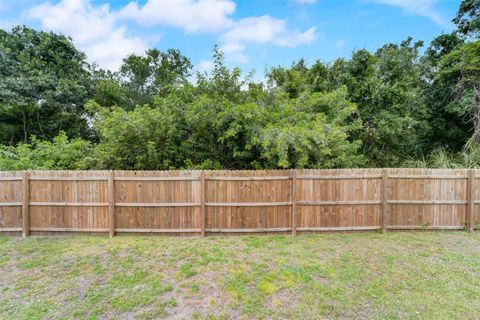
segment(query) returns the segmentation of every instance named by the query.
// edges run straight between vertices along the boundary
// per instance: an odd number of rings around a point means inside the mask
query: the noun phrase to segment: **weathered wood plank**
[[[206,214],[205,209],[206,211],[205,204],[206,192],[205,179],[205,175],[202,171],[200,180],[201,182],[200,190],[201,204],[200,212],[201,232],[201,237],[205,237],[206,218]]]
[[[211,202],[205,203],[205,206],[216,207],[255,207],[276,206],[291,206],[292,202],[290,201],[288,202]]]
[[[194,203],[196,202],[188,203],[173,202],[159,203],[120,203],[116,202],[115,205],[117,207],[192,207],[201,206],[201,203]]]
[[[117,181],[169,181],[198,181],[201,179],[198,177],[190,177],[186,176],[172,177],[168,176],[160,177],[143,177],[140,176],[136,177],[115,177],[114,180]]]
[[[34,231],[39,232],[39,231],[44,232],[106,232],[104,233],[109,232],[109,228],[65,228],[45,227],[32,227],[31,226],[30,231]]]
[[[390,204],[409,204],[416,205],[414,204],[423,205],[463,205],[467,204],[467,201],[463,200],[388,200],[387,203]]]
[[[227,229],[215,228],[210,228],[206,229],[207,232],[218,233],[252,233],[271,232],[287,232],[292,230],[292,228],[231,228]]]
[[[115,232],[120,232],[129,233],[127,232],[136,233],[201,233],[201,229],[192,228],[194,229],[145,229],[117,228],[116,227]]]
[[[292,178],[291,187],[292,213],[291,218],[292,232],[292,236],[296,236],[297,234],[296,224],[297,204],[296,196],[297,192],[297,173],[296,169],[291,171]]]
[[[107,187],[108,195],[108,208],[109,216],[108,214],[109,228],[109,237],[113,237],[115,233],[115,189],[114,176],[114,172],[110,171],[108,175],[108,183]]]
[[[23,231],[23,228],[19,227],[21,228],[5,227],[0,227],[0,232],[19,232]]]
[[[209,177],[205,180],[212,181],[265,181],[286,180],[290,180],[291,178],[292,177],[286,176],[275,176],[255,177],[234,177],[230,176],[226,177],[222,177],[218,176],[219,177]]]
[[[375,200],[353,201],[349,201],[339,200],[337,201],[296,201],[297,205],[314,206],[323,206],[323,205],[327,206],[348,205],[381,205],[382,201]]]
[[[388,187],[389,189],[388,182],[388,173],[387,169],[383,169],[382,172],[382,188],[381,199],[382,209],[381,207],[382,213],[382,232],[384,233],[388,232],[386,227],[388,223]]]
[[[468,178],[462,175],[388,175],[389,180],[390,179],[466,179]]]
[[[297,227],[298,232],[299,231],[368,231],[377,230],[381,228],[381,226],[360,226],[354,227],[356,226],[352,226],[350,227]]]
[[[85,176],[87,177],[75,176],[56,177],[54,176],[50,177],[32,176],[29,180],[36,181],[86,181],[107,181],[108,179],[107,177],[103,177],[99,176],[95,177]]]
[[[23,173],[22,182],[22,225],[23,229],[22,232],[22,236],[25,237],[29,235],[30,225],[30,172],[25,172]]]
[[[399,225],[391,225],[387,226],[387,229],[392,230],[464,230],[464,226],[419,226]]]
[[[86,202],[30,202],[30,206],[47,206],[52,207],[50,206],[70,207],[108,207],[110,203]]]
[[[466,215],[467,227],[470,233],[474,230],[474,216],[475,202],[474,197],[475,199],[475,180],[474,171],[470,169],[467,173],[468,178],[467,183],[467,208]]]
[[[310,176],[298,176],[297,179],[304,180],[349,180],[368,179],[380,179],[383,177],[380,175],[317,175],[314,175]]]

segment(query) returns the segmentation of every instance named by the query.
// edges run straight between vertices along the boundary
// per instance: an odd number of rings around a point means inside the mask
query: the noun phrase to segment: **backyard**
[[[50,319],[54,318],[109,319],[205,318],[209,319],[292,318],[361,318],[371,319],[398,318],[438,319],[443,318],[476,318],[480,309],[479,288],[480,282],[480,234],[461,232],[378,233],[303,235],[297,237],[283,236],[257,236],[190,238],[180,237],[140,237],[120,236],[113,239],[97,236],[39,237],[0,237],[0,316],[4,319]]]

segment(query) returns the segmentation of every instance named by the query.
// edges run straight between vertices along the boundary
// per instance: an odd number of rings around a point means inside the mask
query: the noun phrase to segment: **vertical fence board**
[[[115,187],[114,180],[114,173],[115,172],[111,171],[108,174],[108,187],[107,185],[108,193],[108,207],[109,215],[108,219],[109,223],[109,237],[113,237],[115,233],[115,192],[114,185]]]
[[[30,194],[30,174],[29,172],[25,172],[23,173],[22,182],[22,236],[25,237],[29,235],[30,227],[30,212],[29,208]]]
[[[387,200],[388,202],[388,187],[389,189],[388,182],[389,184],[388,177],[388,171],[385,167],[385,169],[382,169],[382,196],[381,194],[382,206],[381,208],[382,212],[382,232],[385,233],[387,232],[388,218],[388,213],[389,213]]]
[[[474,209],[475,205],[474,201],[475,197],[475,179],[474,172],[471,168],[467,173],[467,185],[468,183],[467,192],[467,227],[470,232],[474,230],[474,216],[475,212]]]
[[[297,170],[293,169],[292,171],[291,169],[291,180],[292,178],[291,185],[291,191],[292,211],[291,219],[292,231],[292,235],[295,236],[297,235],[296,224],[296,215],[297,211],[296,202],[296,196],[297,190],[296,192],[297,184]]]
[[[205,195],[206,191],[205,186],[205,176],[204,172],[202,172],[200,177],[201,189],[200,187],[201,206],[200,210],[201,228],[201,237],[205,237],[206,220],[205,207]]]

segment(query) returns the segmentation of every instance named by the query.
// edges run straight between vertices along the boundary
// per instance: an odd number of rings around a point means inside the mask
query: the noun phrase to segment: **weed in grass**
[[[200,285],[198,283],[194,282],[190,287],[190,291],[193,293],[195,293],[199,292],[200,288]]]
[[[194,268],[192,264],[193,263],[185,263],[181,265],[179,269],[179,275],[184,278],[189,278],[197,274],[197,272]]]
[[[277,292],[280,288],[275,284],[271,281],[274,280],[269,277],[264,277],[264,278],[260,280],[256,287],[259,292],[265,295],[270,295]]]
[[[110,282],[110,286],[113,288],[132,288],[132,287],[144,282],[148,274],[144,271],[136,270],[131,273],[132,274],[128,274],[122,273],[124,272],[114,274]]]
[[[11,238],[7,236],[0,236],[0,245],[4,245],[5,244],[11,240]]]
[[[0,267],[5,264],[9,261],[10,261],[11,258],[7,255],[4,255],[0,256]]]

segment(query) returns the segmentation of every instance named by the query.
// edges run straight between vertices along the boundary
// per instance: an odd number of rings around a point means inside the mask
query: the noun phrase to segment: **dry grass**
[[[209,237],[205,238],[118,237],[111,239],[100,237],[62,237],[0,238],[0,317],[6,319],[77,319],[238,318],[297,318],[436,319],[477,318],[480,305],[479,293],[480,283],[480,233],[415,233],[310,235],[294,238],[287,236]]]

